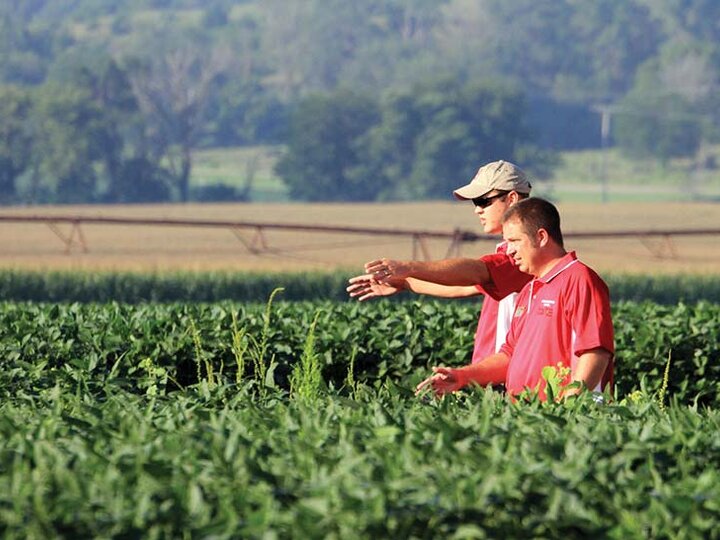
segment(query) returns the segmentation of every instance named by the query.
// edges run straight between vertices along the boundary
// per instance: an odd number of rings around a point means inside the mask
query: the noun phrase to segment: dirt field
[[[213,270],[296,271],[306,270],[361,269],[363,262],[378,257],[413,258],[412,238],[354,235],[264,231],[267,251],[252,254],[230,229],[204,229],[179,227],[83,225],[82,230],[89,251],[84,254],[77,244],[66,254],[64,244],[46,224],[0,223],[0,267],[11,268],[81,270],[186,271]],[[449,202],[395,204],[234,204],[9,208],[0,211],[1,215],[66,215],[201,219],[413,229],[448,232],[456,228],[482,233],[469,204]],[[566,248],[577,250],[579,257],[602,273],[633,273],[672,274],[681,273],[720,274],[720,235],[708,236],[674,237],[668,246],[659,238],[645,240],[638,238],[581,240],[567,239]],[[560,203],[564,233],[593,231],[664,230],[703,228],[720,229],[720,204],[704,203]],[[461,255],[472,256],[493,250],[494,242],[483,241],[462,244]],[[425,245],[432,259],[445,257],[450,246],[450,240],[428,240]],[[241,234],[246,242],[252,242],[255,231],[247,230]],[[70,226],[62,223],[59,227],[64,235],[70,235]],[[422,258],[419,248],[415,253]]]

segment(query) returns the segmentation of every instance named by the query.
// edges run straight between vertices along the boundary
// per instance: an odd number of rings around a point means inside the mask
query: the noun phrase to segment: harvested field
[[[263,233],[268,250],[252,254],[246,247],[256,232],[245,230],[240,241],[229,229],[208,229],[183,227],[83,225],[82,230],[88,249],[86,254],[76,244],[67,255],[63,243],[46,224],[24,223],[0,223],[0,268],[157,271],[178,270],[236,270],[279,271],[360,269],[363,262],[376,257],[413,258],[413,241],[410,237],[368,236],[352,234],[267,231]],[[383,204],[207,204],[11,208],[3,210],[2,215],[69,215],[145,218],[194,219],[405,229],[450,232],[456,228],[482,233],[469,204],[449,202]],[[566,247],[576,250],[581,258],[602,273],[701,274],[720,273],[720,242],[717,236],[674,237],[668,246],[662,238],[568,239]],[[600,203],[559,203],[565,234],[592,231],[720,229],[720,205],[709,203]],[[493,250],[494,241],[481,241],[462,245],[460,254],[470,256]],[[442,258],[448,253],[450,240],[426,240],[426,248],[432,258]],[[61,223],[60,228],[65,235],[70,235],[70,225]]]

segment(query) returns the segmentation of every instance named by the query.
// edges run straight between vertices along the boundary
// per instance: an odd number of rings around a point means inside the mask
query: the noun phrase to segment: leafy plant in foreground
[[[389,380],[408,386],[424,377],[430,365],[463,365],[469,361],[473,331],[477,321],[477,306],[467,303],[435,302],[378,303],[370,304],[319,302],[288,303],[274,301],[270,310],[267,304],[183,304],[161,305],[85,304],[57,305],[0,303],[0,369],[12,377],[13,383],[0,391],[4,397],[22,388],[30,392],[53,386],[60,377],[70,377],[76,367],[93,376],[87,382],[99,389],[103,381],[112,379],[129,390],[145,393],[146,372],[138,364],[151,357],[153,366],[167,370],[167,391],[183,389],[207,378],[206,361],[211,365],[215,385],[252,380],[260,392],[275,385],[288,390],[290,376],[302,356],[313,320],[317,318],[313,341],[323,380],[335,389],[344,386],[351,372],[354,382],[381,383]],[[665,306],[648,303],[619,303],[613,306],[616,341],[616,389],[620,398],[640,388],[641,382],[648,393],[656,397],[665,379],[665,394],[684,402],[712,406],[720,401],[720,305],[708,304]],[[193,323],[201,340],[200,354],[192,329]],[[671,370],[666,374],[669,350],[672,354]]]
[[[317,313],[309,329],[301,357],[293,369],[290,379],[290,388],[291,394],[302,399],[313,399],[318,397],[323,382],[318,353],[315,344],[315,333],[318,319],[320,314]]]

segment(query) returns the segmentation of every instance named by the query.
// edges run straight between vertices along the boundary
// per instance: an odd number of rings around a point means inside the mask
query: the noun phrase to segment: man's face
[[[474,212],[478,217],[485,233],[488,234],[498,234],[502,233],[502,227],[501,218],[506,209],[512,204],[509,199],[508,193],[494,191],[485,196],[472,201],[475,205]]]
[[[502,225],[503,236],[507,243],[507,254],[512,257],[515,263],[522,272],[533,275],[536,269],[536,263],[540,248],[537,241],[526,233],[522,224],[518,219],[511,219]]]

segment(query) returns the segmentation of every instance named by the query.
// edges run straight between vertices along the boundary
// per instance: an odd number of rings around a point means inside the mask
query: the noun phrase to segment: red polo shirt
[[[505,340],[506,335],[510,328],[517,294],[532,277],[528,274],[521,272],[512,259],[506,254],[507,242],[502,242],[496,246],[496,253],[481,257],[489,272],[493,283],[485,287],[476,284],[477,289],[485,295],[482,306],[476,333],[472,360],[474,364],[497,352]]]
[[[591,269],[577,259],[574,252],[570,252],[545,276],[533,280],[524,287],[517,300],[512,326],[501,351],[509,355],[510,359],[506,380],[507,391],[511,394],[518,394],[526,388],[539,389],[541,398],[545,400],[544,383],[541,373],[543,367],[560,365],[574,370],[578,356],[591,349],[602,348],[614,354],[614,340],[608,288],[602,279]],[[602,378],[602,388],[612,382],[613,364],[612,359]]]

